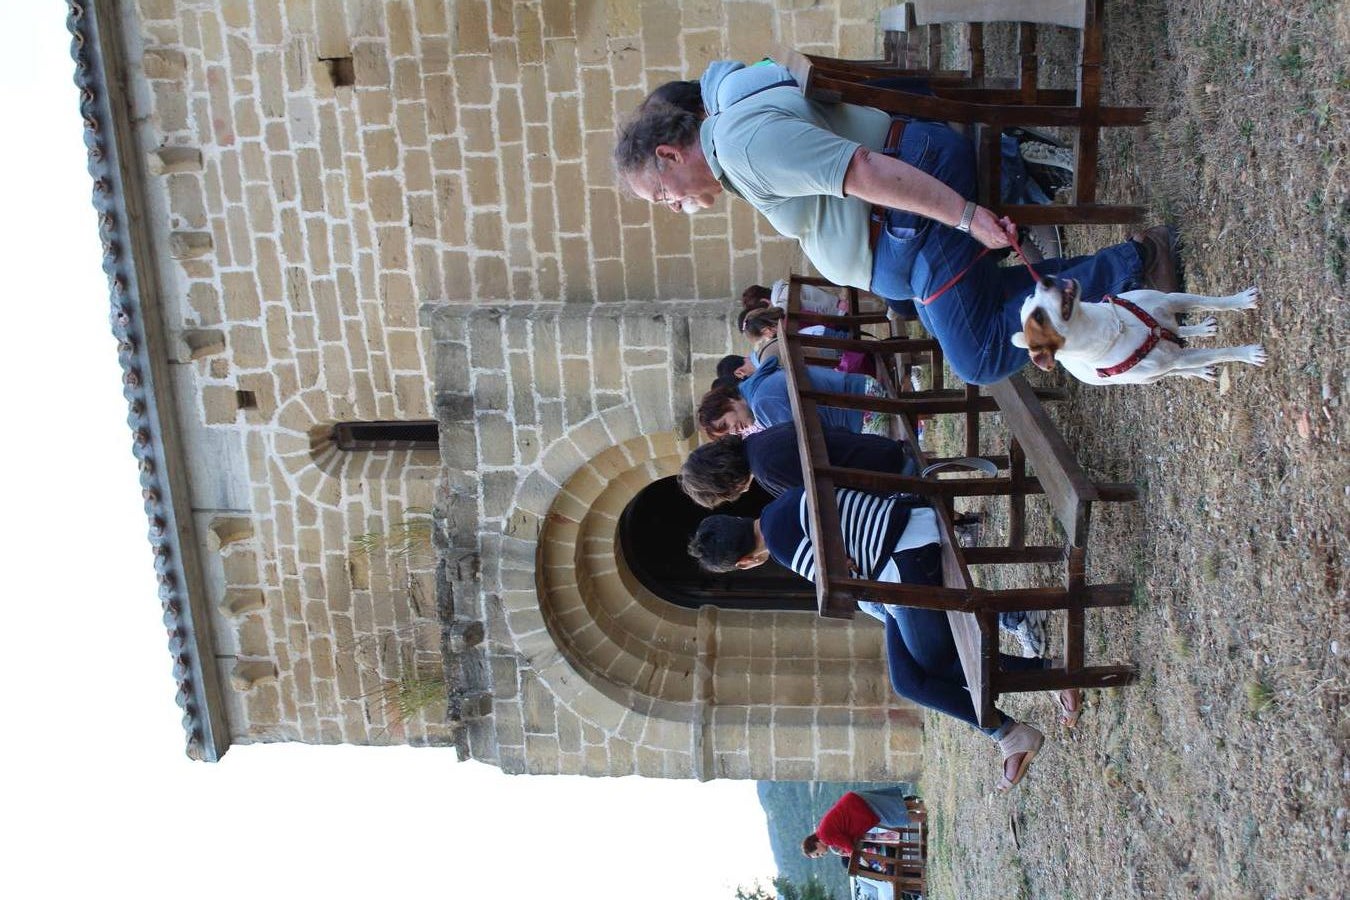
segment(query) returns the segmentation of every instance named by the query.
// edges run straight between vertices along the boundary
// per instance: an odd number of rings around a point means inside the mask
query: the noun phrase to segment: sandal
[[[1060,711],[1059,722],[1066,727],[1071,729],[1075,727],[1084,710],[1082,690],[1075,688],[1070,688],[1058,691],[1054,691],[1051,695]],[[1071,699],[1077,702],[1071,704]]]
[[[1038,729],[1023,723],[1018,723],[1002,738],[997,742],[1002,755],[1004,773],[996,789],[1000,792],[1007,792],[1022,781],[1044,741],[1044,736]],[[1010,778],[1007,773],[1006,766],[1008,759],[1021,755]]]

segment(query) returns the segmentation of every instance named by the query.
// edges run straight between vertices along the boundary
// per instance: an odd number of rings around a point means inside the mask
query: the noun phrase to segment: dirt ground
[[[1104,199],[1140,202],[1182,231],[1187,287],[1202,293],[1231,293],[1256,283],[1264,294],[1257,311],[1221,314],[1220,341],[1265,344],[1271,362],[1263,369],[1229,365],[1218,385],[1174,378],[1153,386],[1088,387],[1061,372],[1042,380],[1070,387],[1070,399],[1051,410],[1091,474],[1138,483],[1143,496],[1138,504],[1100,505],[1094,513],[1090,571],[1094,581],[1134,580],[1134,606],[1088,614],[1088,653],[1091,662],[1133,661],[1141,674],[1135,686],[1088,695],[1088,710],[1074,733],[1060,731],[1046,695],[1013,695],[1000,705],[1047,731],[1047,744],[1025,783],[1009,797],[994,795],[998,755],[982,735],[949,719],[928,716],[922,787],[932,813],[931,895],[939,898],[1350,897],[1350,619],[1346,571],[1350,467],[1347,463],[1347,240],[1350,233],[1347,91],[1350,87],[1350,5],[1341,0],[1173,2],[1107,3],[1108,99],[1153,106],[1152,126],[1109,137],[1103,151]],[[1126,229],[1070,229],[1071,250],[1089,251],[1122,238]],[[1049,570],[1029,573],[1028,583],[1049,583]],[[997,537],[999,510],[991,509],[990,537]]]

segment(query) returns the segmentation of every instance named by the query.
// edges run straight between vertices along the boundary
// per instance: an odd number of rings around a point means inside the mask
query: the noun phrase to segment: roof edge
[[[219,675],[214,666],[209,615],[192,517],[182,449],[167,369],[168,347],[159,312],[159,287],[148,234],[130,223],[145,221],[138,192],[144,183],[130,118],[122,49],[115,10],[107,0],[68,0],[67,28],[71,33],[73,58],[95,207],[111,297],[110,321],[118,350],[133,446],[138,465],[160,599],[187,740],[186,751],[189,758],[216,762],[230,746]]]

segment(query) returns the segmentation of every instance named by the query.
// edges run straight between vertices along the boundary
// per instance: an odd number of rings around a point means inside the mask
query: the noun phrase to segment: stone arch
[[[679,722],[706,721],[711,707],[879,709],[895,705],[880,659],[879,629],[820,618],[812,613],[683,609],[651,593],[626,569],[616,532],[623,509],[649,483],[677,472],[688,444],[669,431],[617,440],[562,477],[539,525],[536,553],[537,608],[554,653],[536,666],[559,700],[572,706],[584,702],[588,686],[625,710]]]

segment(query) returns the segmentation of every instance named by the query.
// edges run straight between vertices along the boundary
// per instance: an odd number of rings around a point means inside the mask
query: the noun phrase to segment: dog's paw
[[[1256,307],[1261,296],[1259,288],[1254,286],[1247,289],[1238,295],[1241,302],[1237,308],[1244,309],[1248,309]]]
[[[1217,368],[1214,366],[1206,366],[1202,368],[1195,368],[1182,370],[1176,373],[1185,377],[1194,378],[1212,383],[1218,380]]]
[[[1218,330],[1217,318],[1210,316],[1198,322],[1180,327],[1180,336],[1187,337],[1212,337],[1216,335]]]
[[[1267,355],[1262,345],[1249,345],[1239,348],[1245,362],[1255,366],[1264,366],[1267,360]]]

